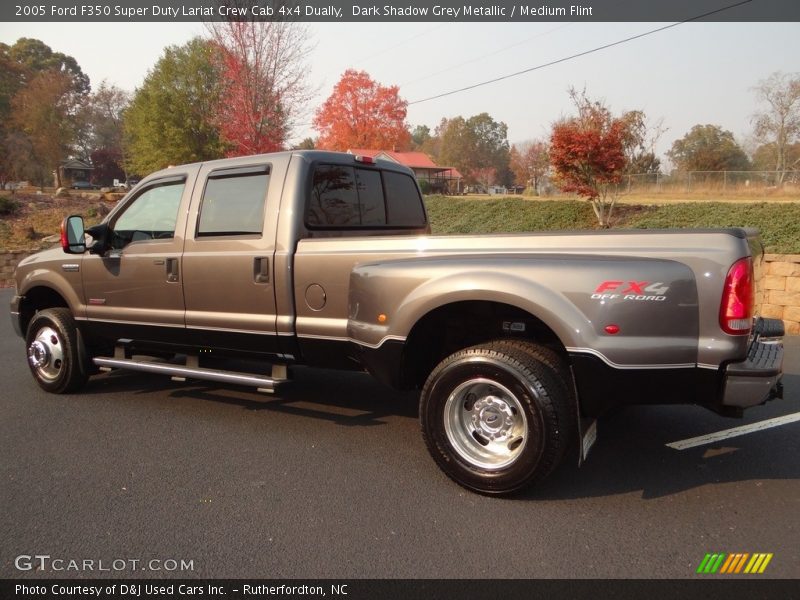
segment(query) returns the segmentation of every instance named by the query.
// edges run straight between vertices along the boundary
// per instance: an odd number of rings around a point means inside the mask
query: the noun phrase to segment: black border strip
[[[354,22],[677,22],[697,19],[700,14],[705,22],[800,22],[800,2],[793,0],[439,0],[379,0],[373,3],[368,0],[194,0],[13,0],[4,0],[0,5],[0,21],[7,22],[189,22],[235,20],[242,21]]]
[[[52,600],[67,598],[98,598],[109,600],[137,598],[143,600],[181,597],[203,600],[224,598],[229,600],[278,598],[304,600],[321,597],[351,600],[407,600],[411,599],[452,600],[529,600],[537,598],[567,598],[578,600],[645,598],[649,600],[692,600],[696,599],[757,600],[786,599],[796,597],[798,581],[785,579],[764,579],[762,575],[743,575],[739,576],[701,576],[687,580],[568,580],[558,579],[536,580],[383,580],[325,579],[214,580],[208,579],[186,580],[42,579],[0,580],[0,597],[6,600],[29,598]]]

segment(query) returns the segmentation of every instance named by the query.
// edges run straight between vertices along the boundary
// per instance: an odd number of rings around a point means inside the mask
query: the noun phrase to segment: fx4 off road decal
[[[670,287],[661,282],[635,281],[607,280],[600,283],[591,297],[592,299],[605,300],[642,301],[652,301],[659,302],[667,300],[666,294]]]

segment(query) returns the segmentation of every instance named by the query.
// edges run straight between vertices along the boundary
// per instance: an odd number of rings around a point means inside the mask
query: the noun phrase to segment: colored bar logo
[[[773,553],[733,553],[729,554],[723,553],[707,553],[698,567],[696,573],[701,574],[762,574],[773,557]]]

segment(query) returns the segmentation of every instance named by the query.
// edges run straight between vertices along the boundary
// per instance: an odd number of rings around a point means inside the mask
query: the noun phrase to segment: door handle
[[[257,283],[270,283],[269,264],[269,257],[254,257],[254,281]]]
[[[178,258],[166,258],[166,266],[167,282],[175,282],[179,281],[179,267]]]

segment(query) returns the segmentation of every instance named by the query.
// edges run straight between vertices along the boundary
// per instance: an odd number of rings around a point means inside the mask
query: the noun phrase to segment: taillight
[[[743,258],[734,263],[729,270],[725,280],[720,310],[720,326],[724,332],[734,335],[748,334],[751,330],[755,301],[755,286],[753,268],[753,262],[751,258]]]

